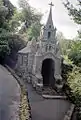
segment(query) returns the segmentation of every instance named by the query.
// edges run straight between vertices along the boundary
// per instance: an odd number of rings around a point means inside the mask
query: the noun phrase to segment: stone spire
[[[47,24],[46,25],[50,24],[51,25],[53,26],[52,13],[52,8],[54,5],[53,6],[52,2],[48,5],[50,5],[50,10],[48,20],[47,19]]]
[[[48,41],[51,42],[49,41],[55,42],[56,41],[55,38],[56,32],[56,28],[54,28],[52,17],[52,8],[54,5],[53,6],[52,2],[48,5],[50,5],[50,10],[47,22],[45,26],[44,25],[43,35],[43,39]]]

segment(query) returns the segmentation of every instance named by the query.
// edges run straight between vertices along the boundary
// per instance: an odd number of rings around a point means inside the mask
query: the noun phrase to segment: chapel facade
[[[59,43],[56,37],[56,28],[53,24],[52,15],[52,8],[53,4],[51,2],[50,6],[50,10],[48,18],[46,24],[43,28],[40,33],[40,36],[37,43],[33,37],[33,40],[28,42],[27,46],[23,49],[18,52],[18,58],[17,67],[21,72],[24,80],[25,79],[27,82],[31,82],[33,86],[33,87],[42,86],[55,86],[56,81],[58,80],[62,81],[61,72],[61,64],[62,60],[61,56]]]

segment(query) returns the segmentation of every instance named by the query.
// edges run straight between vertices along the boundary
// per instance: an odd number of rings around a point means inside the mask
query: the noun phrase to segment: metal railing
[[[41,81],[41,79],[36,77],[36,75],[30,72],[28,72],[29,74],[33,76],[37,79]]]

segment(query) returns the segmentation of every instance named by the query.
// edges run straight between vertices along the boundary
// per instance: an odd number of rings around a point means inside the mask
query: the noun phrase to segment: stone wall
[[[18,54],[18,59],[17,63],[16,68],[18,75],[24,79],[26,81],[30,82],[32,78],[31,73],[32,75],[33,64],[34,58],[34,54],[30,53],[26,53],[28,54]]]

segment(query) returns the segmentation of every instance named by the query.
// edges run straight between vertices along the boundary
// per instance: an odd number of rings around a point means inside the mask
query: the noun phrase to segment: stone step
[[[54,95],[56,96],[52,95],[44,95],[43,93],[42,97],[48,99],[67,99],[67,96],[60,96],[56,95],[58,96]]]

